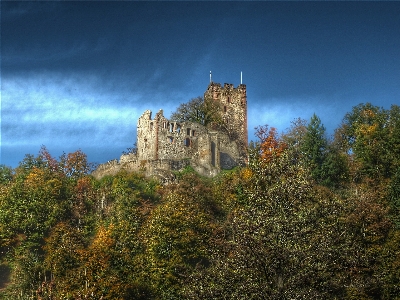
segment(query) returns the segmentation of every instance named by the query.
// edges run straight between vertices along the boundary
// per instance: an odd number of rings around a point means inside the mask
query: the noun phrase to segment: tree
[[[64,153],[60,158],[60,164],[61,168],[65,175],[71,178],[76,179],[85,175],[89,174],[94,170],[95,166],[93,163],[89,163],[87,159],[87,155],[81,150],[76,151],[71,153],[66,154]]]
[[[222,114],[221,116],[222,109],[219,102],[215,101],[212,99],[203,99],[202,97],[198,97],[190,100],[189,102],[181,104],[177,109],[171,116],[171,120],[179,122],[195,122],[207,127],[214,126],[219,126],[223,125]]]
[[[327,151],[326,156],[321,166],[321,176],[320,183],[325,186],[332,188],[338,188],[344,185],[348,181],[349,177],[348,163],[348,159],[347,155],[343,153],[337,148],[336,148],[334,143],[330,142],[327,147]]]
[[[280,139],[279,140],[277,132],[275,127],[268,128],[268,124],[267,125],[255,127],[256,131],[255,135],[259,138],[259,148],[261,159],[266,162],[270,162],[275,156],[278,158],[287,147],[285,143]]]
[[[130,154],[137,154],[138,149],[137,148],[137,143],[135,142],[132,147],[129,147],[124,151],[121,153],[125,155]]]
[[[13,169],[4,165],[0,165],[0,185],[8,183],[12,180],[14,173]]]
[[[306,160],[310,165],[312,172],[312,176],[317,182],[321,182],[323,179],[322,166],[326,158],[327,142],[325,135],[325,128],[321,122],[320,118],[314,113],[307,128],[301,148]]]
[[[342,277],[336,278],[336,272],[342,268],[341,262],[340,234],[345,231],[345,222],[339,218],[342,203],[328,190],[322,187],[314,187],[308,171],[302,162],[294,163],[291,151],[284,151],[278,156],[273,156],[267,164],[258,158],[260,153],[250,153],[256,156],[250,160],[249,169],[252,175],[247,177],[247,182],[243,189],[247,200],[233,209],[229,215],[229,219],[223,231],[226,237],[216,235],[212,255],[211,266],[200,268],[191,277],[186,290],[187,296],[192,299],[315,299],[341,297],[345,292]]]
[[[355,159],[360,165],[359,171],[362,175],[381,179],[384,178],[390,178],[397,170],[400,165],[400,137],[400,107],[393,104],[390,110],[386,110],[368,103],[353,107],[352,111],[345,116],[343,120],[342,131],[343,139],[346,143],[348,148],[354,155]]]
[[[299,118],[292,120],[290,128],[282,135],[282,139],[292,150],[296,151],[299,156],[301,151],[300,149],[303,143],[307,130],[307,124],[308,124],[307,120]]]
[[[43,266],[45,267],[46,272],[42,279],[43,281],[41,286],[38,292],[41,297],[50,296],[59,297],[72,295],[74,291],[78,290],[82,287],[78,269],[81,264],[81,255],[84,250],[84,237],[81,231],[66,222],[60,222],[52,229],[48,237],[46,238],[44,247],[45,255]]]
[[[157,207],[152,211],[143,227],[140,235],[143,242],[144,250],[142,261],[143,268],[141,272],[143,281],[150,283],[156,299],[182,299],[181,293],[183,282],[197,264],[206,264],[208,260],[209,237],[213,229],[212,217],[214,213],[214,206],[210,187],[202,182],[195,174],[187,174],[176,184],[168,186],[163,193],[163,199]]]
[[[388,199],[389,205],[391,209],[390,215],[397,229],[400,229],[400,166],[397,171],[392,178],[390,183],[388,187]]]

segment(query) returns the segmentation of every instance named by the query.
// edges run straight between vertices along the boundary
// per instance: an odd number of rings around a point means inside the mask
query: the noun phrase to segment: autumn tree
[[[0,235],[2,239],[0,246],[7,255],[7,261],[11,268],[11,277],[18,281],[11,283],[8,289],[11,295],[31,295],[37,288],[39,283],[45,281],[44,255],[42,247],[45,243],[45,239],[59,223],[70,219],[75,209],[80,210],[81,206],[74,199],[86,202],[83,198],[89,199],[92,193],[90,186],[83,178],[90,170],[89,165],[86,160],[86,156],[80,151],[66,155],[58,160],[51,156],[46,148],[42,147],[36,157],[32,155],[26,155],[22,161],[12,174],[12,178],[8,178],[6,186],[1,188],[0,199]],[[79,183],[78,188],[73,187],[77,181]],[[82,214],[86,212],[81,210]]]
[[[258,144],[259,149],[258,149],[261,159],[266,162],[270,162],[274,157],[279,157],[287,147],[286,143],[281,140],[278,136],[277,130],[273,127],[269,128],[268,125],[266,125],[255,127],[256,130],[255,135],[259,138]]]
[[[335,277],[335,272],[342,267],[339,263],[342,250],[337,242],[341,239],[340,235],[345,229],[345,222],[338,220],[338,215],[342,210],[340,201],[329,191],[323,188],[315,189],[306,165],[300,161],[294,161],[290,151],[284,151],[278,156],[273,156],[268,163],[260,163],[259,159],[251,159],[249,166],[250,176],[246,176],[247,180],[243,193],[247,199],[230,213],[230,220],[224,231],[226,236],[225,242],[218,239],[212,255],[213,259],[209,268],[199,268],[198,272],[194,273],[186,290],[188,297],[192,299],[209,299],[213,298],[242,299],[245,294],[246,299],[282,299],[305,298],[309,299],[328,298],[345,294],[344,290],[340,283],[342,279]],[[259,152],[250,154],[259,156]]]
[[[72,178],[76,179],[80,177],[91,173],[95,168],[95,164],[88,162],[86,154],[82,150],[78,150],[71,153],[61,155],[60,160],[60,166],[65,175]]]
[[[64,295],[67,297],[72,296],[75,291],[82,289],[81,279],[79,275],[78,268],[82,263],[81,258],[85,245],[85,238],[81,231],[67,222],[60,222],[52,229],[49,235],[45,240],[44,250],[45,254],[43,265],[45,274],[43,274],[41,287],[39,288],[38,293],[43,299],[52,297],[60,298]]]
[[[182,299],[181,293],[183,282],[197,264],[208,264],[208,248],[213,246],[208,241],[213,228],[212,218],[215,211],[210,187],[201,181],[197,175],[192,173],[187,175],[178,183],[164,188],[162,201],[151,213],[146,221],[140,234],[145,249],[142,262],[143,268],[141,277],[151,284],[153,293],[157,299]]]
[[[362,175],[376,178],[387,177],[395,172],[393,166],[398,164],[398,159],[396,158],[399,153],[398,140],[397,134],[399,129],[400,119],[397,106],[393,106],[391,112],[368,103],[353,107],[352,111],[344,116],[342,127],[343,139],[346,143],[349,152],[353,153],[356,160],[360,165],[359,171]]]

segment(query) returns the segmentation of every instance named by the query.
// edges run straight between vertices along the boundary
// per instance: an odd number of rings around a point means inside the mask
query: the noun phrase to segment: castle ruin
[[[137,153],[122,154],[119,161],[113,160],[101,165],[92,173],[94,177],[100,178],[106,175],[113,175],[122,170],[142,172],[147,176],[156,176],[165,181],[171,178],[172,172],[180,170],[190,165],[195,170],[203,176],[212,177],[218,174],[221,170],[228,169],[241,165],[245,165],[247,161],[247,144],[248,140],[247,119],[247,106],[246,85],[241,84],[236,88],[231,84],[225,83],[223,87],[218,83],[211,82],[204,94],[204,99],[211,99],[219,102],[225,129],[213,129],[194,122],[175,122],[164,117],[162,109],[156,113],[153,119],[151,110],[146,110],[137,121]]]

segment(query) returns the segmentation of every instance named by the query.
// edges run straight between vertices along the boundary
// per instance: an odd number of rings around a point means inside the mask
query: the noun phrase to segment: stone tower
[[[219,101],[222,107],[224,120],[227,125],[230,137],[237,142],[241,155],[245,161],[247,157],[248,134],[247,121],[247,105],[246,84],[241,84],[236,88],[231,84],[225,83],[223,87],[218,83],[211,82],[204,94],[204,99],[212,99],[215,101]]]
[[[166,182],[173,176],[171,172],[181,170],[189,165],[201,175],[211,177],[215,176],[222,170],[228,170],[238,166],[247,164],[247,108],[246,85],[241,84],[236,88],[231,84],[225,83],[223,87],[218,83],[211,82],[204,94],[204,99],[216,100],[220,106],[223,120],[222,124],[208,127],[198,123],[186,121],[182,122],[167,119],[163,114],[162,110],[157,111],[153,119],[151,110],[146,110],[139,118],[137,124],[137,152],[122,155],[119,161],[113,160],[99,166],[93,173],[96,179],[108,174],[115,174],[121,170],[141,172],[147,176],[157,176]]]

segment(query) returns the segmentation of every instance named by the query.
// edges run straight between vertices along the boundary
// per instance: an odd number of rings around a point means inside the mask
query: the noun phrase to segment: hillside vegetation
[[[327,138],[322,121],[314,114],[309,121],[297,119],[287,131],[281,134],[265,125],[257,128],[257,141],[249,143],[249,166],[223,172],[214,179],[202,178],[189,169],[176,174],[176,182],[165,185],[136,173],[120,173],[97,180],[90,175],[93,168],[81,150],[55,158],[43,147],[37,156],[27,154],[16,169],[0,166],[0,299],[400,299],[400,107],[395,105],[388,110],[368,104],[357,105],[346,115],[332,138]]]

